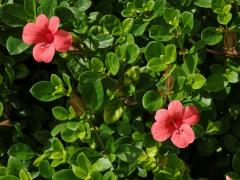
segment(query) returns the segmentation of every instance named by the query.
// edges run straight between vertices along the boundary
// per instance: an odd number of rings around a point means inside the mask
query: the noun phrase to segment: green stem
[[[101,147],[106,155],[108,154],[108,152],[104,144],[102,139],[99,134],[92,120],[94,118],[92,115],[89,119],[89,122],[92,127],[94,132]]]

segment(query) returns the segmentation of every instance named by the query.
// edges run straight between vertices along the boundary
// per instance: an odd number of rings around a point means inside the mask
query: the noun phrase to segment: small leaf
[[[216,92],[221,90],[225,88],[226,87],[228,83],[227,84],[227,79],[221,74],[212,74],[212,75],[208,77],[206,83],[207,89],[213,92]]]
[[[215,27],[208,27],[204,29],[201,34],[201,39],[208,45],[215,45],[222,41],[223,37],[222,33],[218,31],[217,30]]]
[[[54,8],[57,7],[58,3],[57,4],[57,0],[41,0],[39,1],[40,5],[41,8],[43,13],[49,17],[52,17],[54,13]]]
[[[15,55],[19,54],[23,52],[31,46],[24,43],[23,42],[22,40],[11,36],[7,39],[6,44],[7,49],[10,54],[11,55]]]
[[[76,165],[73,164],[72,166],[74,174],[78,177],[82,179],[86,178],[88,175],[90,170],[91,164],[89,160],[85,154],[84,153],[81,153],[77,156],[77,160],[78,164]]]
[[[92,4],[91,0],[77,0],[77,3],[76,1],[75,6],[81,11],[86,11],[89,7],[90,9],[91,4]]]
[[[143,97],[142,102],[144,108],[150,111],[154,111],[161,108],[163,104],[163,98],[158,94],[154,91],[152,90],[150,90],[146,92]]]
[[[101,81],[102,80],[98,80],[94,81],[81,85],[81,90],[83,97],[85,101],[92,109],[97,110],[102,106],[104,99],[104,94],[103,87]]]
[[[106,158],[103,158],[105,157],[99,159],[92,165],[91,170],[93,171],[97,171],[101,172],[105,171],[111,167],[112,167],[112,163]]]
[[[55,171],[51,166],[49,162],[46,160],[42,160],[44,161],[40,161],[42,162],[40,163],[38,168],[39,168],[40,175],[45,178],[47,179],[51,179],[51,178]]]
[[[41,81],[33,85],[31,89],[30,88],[30,93],[37,99],[40,101],[47,102],[53,101],[65,95],[63,94],[54,94],[55,90],[55,87],[48,81]]]
[[[156,58],[158,57],[150,59],[147,65],[147,69],[148,68],[153,71],[155,72],[159,72],[163,71],[167,68],[167,64],[165,64],[161,58]]]
[[[125,162],[130,163],[134,163],[142,152],[142,151],[133,145],[129,144],[122,144],[122,146],[121,144],[117,150],[116,154],[118,158]]]
[[[63,107],[59,106],[55,106],[57,107],[52,108],[52,113],[54,117],[58,120],[63,121],[68,119],[69,118],[69,114],[67,110]]]
[[[138,55],[140,54],[140,50],[138,46],[135,44],[131,44],[127,46],[126,52],[126,56],[128,63],[132,64],[133,63],[137,60]]]
[[[157,57],[155,58],[160,58],[160,55],[164,54],[165,50],[165,48],[163,44],[163,43],[156,41],[151,41],[151,43],[150,41],[146,47],[145,46],[145,50],[144,52],[146,60],[149,61],[151,59]]]
[[[8,155],[15,157],[20,160],[27,160],[32,159],[35,155],[35,154],[32,150],[28,145],[21,143],[17,143],[19,144],[12,145],[8,151]]]
[[[168,27],[164,27],[163,25],[154,25],[150,28],[149,33],[149,37],[150,37],[156,40],[164,42],[169,41],[172,39],[173,39],[174,36],[169,32]]]
[[[206,80],[204,76],[200,74],[196,74],[188,76],[188,80],[189,80],[191,85],[193,89],[201,89],[205,84]]]
[[[53,180],[79,180],[79,178],[77,178],[74,174],[71,169],[63,169],[55,173],[52,177]]]
[[[27,22],[27,18],[26,13],[21,5],[15,4],[7,4],[3,6],[2,6],[0,10],[0,17],[2,21],[6,24],[11,27],[20,27],[26,24]]]
[[[155,3],[153,10],[158,16],[161,16],[163,14],[166,4],[166,0],[156,0]]]
[[[104,111],[104,119],[105,123],[110,124],[112,124],[116,122],[121,118],[123,111],[122,107],[118,104],[120,103],[114,102],[110,102],[109,104],[105,106]]]
[[[109,52],[106,57],[105,62],[107,68],[112,75],[116,75],[118,72],[120,65],[119,60],[115,53]]]
[[[34,0],[24,0],[24,8],[28,16],[29,16],[34,19],[35,19],[36,15],[36,1]]]

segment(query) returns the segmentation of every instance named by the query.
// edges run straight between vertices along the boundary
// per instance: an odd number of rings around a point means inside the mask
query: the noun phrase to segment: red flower
[[[191,127],[199,122],[199,113],[198,109],[194,106],[191,106],[183,107],[180,101],[176,100],[173,100],[168,106],[168,110],[164,109],[161,109],[156,112],[155,117],[156,122],[153,125],[151,129],[152,134],[154,139],[157,141],[161,142],[166,140],[171,137],[171,141],[178,147],[180,148],[184,148],[186,147],[194,141],[195,137],[195,136],[194,132]]]
[[[43,13],[36,18],[36,22],[34,23],[30,23],[26,24],[23,30],[22,38],[25,44],[35,44],[34,48],[33,49],[33,56],[36,61],[48,63],[52,61],[54,55],[56,50],[60,52],[66,52],[72,45],[72,37],[70,33],[63,30],[58,30],[59,24],[60,24],[60,20],[58,17],[54,16],[50,18],[50,21]]]

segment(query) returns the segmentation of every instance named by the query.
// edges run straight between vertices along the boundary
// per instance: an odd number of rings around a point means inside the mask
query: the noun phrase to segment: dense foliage
[[[205,178],[213,180],[223,180],[226,175],[236,180],[240,179],[240,97],[239,93],[240,53],[239,41],[240,27],[239,0],[91,0],[0,0],[0,170],[0,180],[29,180],[33,179],[66,180],[84,179],[103,180],[129,179],[182,180]],[[166,109],[172,100],[179,100],[185,107],[192,106],[197,107],[201,119],[193,128],[196,140],[185,148],[178,148],[169,140],[162,142],[154,140],[151,129],[156,111],[162,108]],[[43,61],[32,54],[34,46],[24,43],[22,39],[23,29],[29,23],[34,23],[40,14],[44,14],[50,18],[56,15],[60,20],[60,29],[72,33],[72,47],[59,52],[59,48],[55,45],[56,51],[53,60],[48,58]]]

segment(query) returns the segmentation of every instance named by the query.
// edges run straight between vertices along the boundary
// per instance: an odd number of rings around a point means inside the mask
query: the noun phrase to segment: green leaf
[[[57,0],[41,0],[40,2],[39,0],[40,6],[41,8],[43,13],[49,17],[52,17],[54,13],[54,8],[57,7],[58,3],[57,4]]]
[[[92,4],[91,0],[77,0],[77,3],[76,1],[75,6],[81,11],[86,11],[89,7],[90,9],[91,4]]]
[[[105,48],[111,46],[114,40],[114,37],[110,34],[98,34],[97,36],[98,44],[99,42],[98,48]]]
[[[59,106],[55,106],[57,107],[52,108],[52,113],[54,117],[58,120],[63,121],[68,119],[69,117],[68,111],[63,107]]]
[[[53,169],[50,164],[47,160],[42,160],[44,161],[40,161],[42,162],[40,163],[38,168],[41,176],[47,179],[51,179],[53,174],[55,173],[54,167]]]
[[[24,166],[22,162],[23,161],[21,161],[14,157],[10,156],[7,163],[7,174],[10,175],[10,174],[13,175],[18,176],[21,169],[25,167]]]
[[[58,7],[54,8],[54,14],[60,18],[61,20],[61,24],[63,24],[63,26],[69,26],[71,27],[73,22],[75,19],[75,17],[73,13],[69,8],[63,7]]]
[[[158,41],[166,42],[167,41],[171,41],[169,40],[173,39],[174,36],[169,32],[168,27],[166,27],[162,25],[154,25],[150,28],[149,33],[149,37],[150,37]]]
[[[221,74],[213,74],[207,78],[206,85],[207,89],[212,92],[216,92],[221,90],[225,88],[226,87],[228,83],[227,84],[227,79]]]
[[[208,27],[204,29],[201,34],[201,39],[208,45],[215,45],[222,41],[223,38],[223,34],[221,32],[217,31],[218,30],[214,27]]]
[[[187,31],[187,32],[191,32],[192,28],[193,30],[194,25],[194,21],[193,14],[191,12],[185,11],[181,14],[181,17],[184,27]]]
[[[152,90],[150,90],[146,92],[143,97],[142,101],[143,107],[149,111],[156,111],[156,110],[161,108],[163,105],[163,98],[160,96],[161,95]]]
[[[146,60],[148,61],[153,58],[158,57],[156,58],[160,58],[160,55],[164,54],[165,50],[165,48],[163,44],[163,43],[155,41],[151,41],[151,43],[150,41],[146,47],[145,46],[145,50],[144,52]]]
[[[226,4],[225,0],[212,0],[211,6],[212,4],[212,9],[215,10],[217,8],[223,8]]]
[[[149,23],[150,22],[144,22],[140,19],[135,19],[133,23],[133,25],[131,29],[132,34],[135,36],[141,36],[144,32]]]
[[[221,131],[223,124],[223,122],[221,121],[212,121],[210,122],[209,123],[207,127],[206,132],[206,133],[210,135],[215,135],[219,134],[220,130]]]
[[[107,68],[112,75],[116,75],[118,72],[120,65],[119,59],[118,58],[116,54],[112,52],[109,52],[106,56],[105,63]]]
[[[112,163],[106,158],[104,157],[99,159],[92,165],[91,169],[92,171],[96,171],[101,172],[105,171],[110,168],[112,167]]]
[[[196,6],[204,8],[211,8],[211,6],[212,0],[195,0],[194,3]]]
[[[162,58],[156,58],[158,57],[154,58],[150,59],[150,60],[147,64],[147,68],[148,68],[154,72],[159,72],[163,71],[167,68],[167,64],[164,63]]]
[[[104,122],[108,124],[112,124],[118,121],[121,117],[123,113],[123,109],[120,105],[119,103],[115,102],[111,102],[104,107],[104,112],[103,116],[104,118]]]
[[[200,89],[205,85],[206,81],[205,77],[203,75],[199,74],[192,74],[194,75],[190,75],[189,74],[188,79],[193,89]]]
[[[0,17],[2,21],[6,24],[11,27],[20,27],[26,24],[27,22],[27,18],[26,13],[21,5],[15,4],[7,4],[3,6],[2,6],[0,10]]]
[[[231,20],[232,19],[232,15],[233,14],[229,13],[225,15],[218,15],[217,18],[218,22],[223,25],[227,25]]]
[[[117,150],[116,154],[118,158],[125,162],[130,163],[134,163],[140,155],[143,152],[135,146],[130,144],[122,144],[122,146],[121,144]]]
[[[73,171],[76,176],[82,179],[86,178],[87,177],[88,177],[91,165],[90,161],[89,160],[86,155],[83,152],[81,153],[77,156],[77,162],[78,164],[76,165],[72,164]]]
[[[226,134],[224,137],[224,145],[227,150],[232,153],[234,153],[238,152],[240,146],[240,142],[238,138],[232,134]]]
[[[24,0],[24,7],[25,11],[27,14],[29,16],[34,19],[35,19],[36,15],[36,1],[34,0]]]
[[[61,79],[58,75],[54,74],[52,74],[50,80],[52,85],[55,87],[59,86],[63,86],[62,80]]]
[[[84,99],[87,104],[94,110],[98,110],[102,106],[104,98],[104,94],[103,87],[100,79],[95,81],[83,84],[81,88],[81,91]]]
[[[94,71],[98,72],[99,71],[103,71],[104,69],[104,63],[98,58],[92,58],[91,63],[91,67],[93,70]]]
[[[198,54],[196,53],[194,54],[189,55],[184,59],[184,63],[182,64],[182,68],[186,74],[186,75],[193,74],[195,73],[199,58],[198,60]]]
[[[136,62],[137,58],[140,53],[140,51],[139,47],[135,44],[129,44],[126,49],[126,58],[128,62],[129,63],[131,64]]]
[[[59,124],[52,129],[51,134],[54,138],[57,134],[58,134],[66,127],[66,123],[62,123],[60,124]]]
[[[75,142],[78,138],[79,140],[79,132],[75,132],[75,131],[70,129],[67,127],[66,127],[61,131],[61,135],[62,139],[66,142],[70,142],[68,143]]]
[[[79,82],[83,84],[90,83],[101,79],[102,77],[102,75],[100,73],[96,72],[88,71],[86,71],[82,73],[79,79]]]
[[[117,128],[117,131],[119,135],[124,136],[130,136],[132,131],[131,128],[131,124],[127,121],[124,121],[120,122],[120,123]]]
[[[125,19],[122,23],[122,28],[125,33],[129,32],[133,25],[133,18],[129,18]]]
[[[8,176],[0,177],[0,180],[18,180],[20,179],[16,177],[11,175],[6,175]]]
[[[24,43],[23,42],[22,40],[11,36],[7,39],[6,44],[6,46],[8,51],[10,55],[15,55],[19,54],[23,52],[31,46]]]
[[[104,180],[117,180],[117,178],[115,174],[111,171],[108,171],[108,172],[104,174]]]
[[[120,21],[116,16],[112,15],[106,15],[102,17],[101,22],[103,25],[104,30],[110,33],[112,32],[114,28],[119,27],[121,27],[121,23]]]
[[[155,3],[153,10],[158,16],[161,16],[163,14],[166,4],[166,0],[156,0]]]
[[[14,81],[15,77],[15,73],[13,67],[9,65],[10,66],[6,66],[5,68],[5,72],[7,76],[7,78],[8,78],[10,83],[12,83]]]
[[[79,180],[79,178],[77,178],[74,174],[71,169],[63,169],[55,173],[52,177],[53,180]]]
[[[177,56],[176,46],[173,44],[167,44],[169,45],[165,46],[165,55],[162,55],[160,56],[163,62],[167,64],[171,64],[172,63],[176,60]]]
[[[47,102],[53,101],[65,95],[63,94],[54,94],[55,90],[55,87],[48,81],[41,81],[33,85],[31,89],[30,88],[30,93],[37,99],[40,101]]]
[[[32,180],[31,174],[26,170],[28,169],[21,169],[19,174],[20,180]]]
[[[12,145],[8,151],[8,155],[11,156],[12,156],[20,160],[28,160],[32,159],[35,155],[35,154],[32,150],[28,145],[21,143],[17,143],[19,144]]]
[[[28,68],[25,64],[21,64],[19,63],[15,68],[15,78],[17,79],[21,79],[25,78],[30,74],[30,70]]]
[[[0,102],[0,117],[1,117],[3,113],[4,107],[2,102]]]
[[[240,173],[240,152],[238,152],[234,154],[232,161],[232,166],[235,171],[239,173]]]

